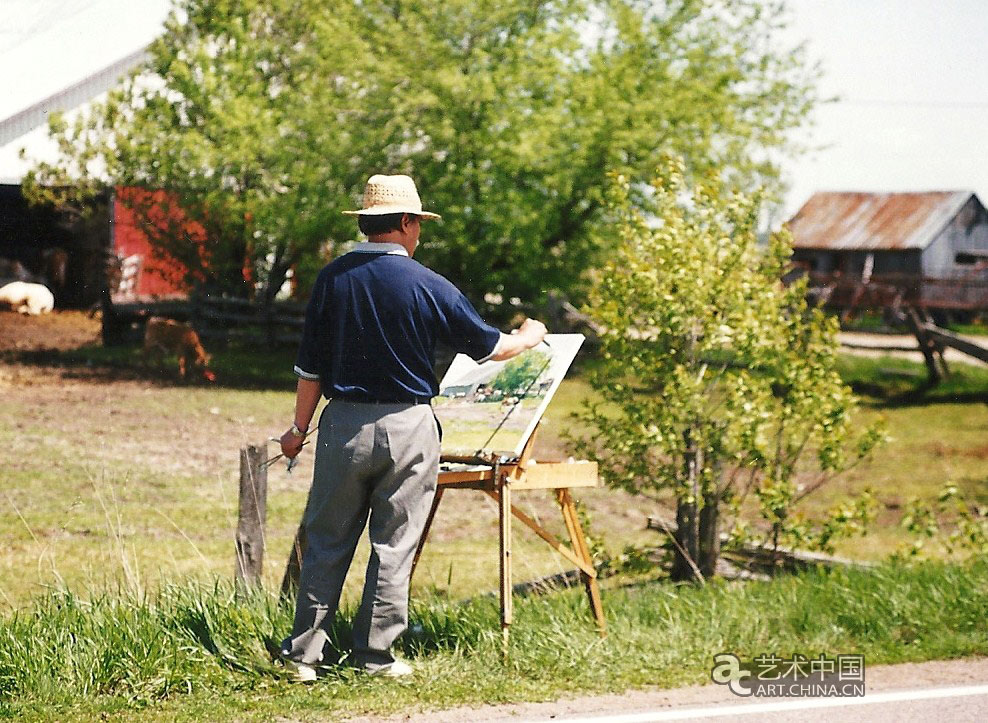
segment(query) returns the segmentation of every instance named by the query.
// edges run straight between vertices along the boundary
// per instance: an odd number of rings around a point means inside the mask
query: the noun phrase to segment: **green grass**
[[[881,313],[875,312],[863,312],[852,319],[842,323],[842,328],[848,331],[905,334],[909,333],[907,329],[900,325],[891,325],[886,321]],[[945,324],[945,328],[957,334],[981,336],[988,335],[988,319],[981,318],[966,323],[954,322]]]
[[[977,321],[969,323],[952,323],[947,325],[948,329],[958,334],[980,336],[988,335],[988,317],[984,317],[981,321]]]
[[[601,640],[591,626],[582,593],[574,590],[518,601],[508,663],[502,663],[496,601],[485,597],[457,604],[437,599],[419,599],[413,609],[410,632],[400,641],[400,652],[415,663],[418,672],[411,680],[397,683],[366,679],[344,664],[331,667],[323,680],[308,689],[289,684],[269,654],[290,628],[290,607],[265,593],[239,594],[225,585],[168,585],[152,596],[112,593],[86,599],[70,594],[51,595],[0,622],[0,713],[37,719],[82,720],[108,713],[124,719],[154,717],[181,720],[261,720],[276,716],[309,719],[338,719],[344,715],[392,713],[465,704],[551,699],[578,691],[617,691],[646,684],[667,687],[707,681],[714,653],[732,652],[746,658],[764,652],[818,654],[861,653],[869,664],[948,658],[988,653],[988,565],[883,566],[873,571],[814,572],[764,583],[715,583],[699,589],[652,582],[604,591],[610,635]],[[352,610],[337,617],[333,640],[334,657],[344,657]]]
[[[842,329],[850,331],[873,332],[883,332],[891,329],[881,314],[873,312],[863,312],[856,315],[855,318],[847,320],[841,324]]]
[[[283,431],[291,415],[294,383],[290,350],[217,349],[214,359],[221,383],[212,387],[174,385],[165,374],[142,371],[134,348],[85,347],[74,351],[9,354],[3,359],[4,414],[0,415],[0,447],[16,452],[5,459],[0,508],[0,713],[54,719],[90,719],[102,713],[139,719],[154,714],[177,719],[325,718],[471,703],[550,698],[573,690],[600,691],[650,684],[669,686],[706,680],[714,652],[864,652],[872,663],[985,654],[986,566],[883,567],[875,573],[819,574],[749,585],[715,584],[701,590],[652,583],[604,592],[612,635],[601,643],[588,622],[585,601],[577,591],[519,602],[511,663],[500,666],[496,601],[482,596],[465,605],[450,603],[495,589],[497,521],[490,500],[468,490],[446,496],[413,586],[418,631],[401,643],[422,670],[409,685],[365,680],[343,666],[311,690],[288,686],[271,666],[269,650],[290,627],[290,612],[268,595],[240,597],[212,580],[232,577],[238,447]],[[884,415],[893,439],[870,462],[807,500],[807,513],[823,512],[833,501],[871,486],[884,508],[871,535],[842,543],[841,554],[876,560],[907,543],[896,521],[909,496],[932,499],[947,480],[983,503],[988,502],[988,371],[958,364],[951,379],[930,390],[919,362],[843,356],[840,371],[863,397],[862,422]],[[276,589],[309,484],[310,454],[292,478],[278,465],[270,472],[265,588]],[[579,493],[590,509],[597,533],[614,553],[628,542],[657,544],[658,534],[643,530],[651,506],[607,489]],[[595,392],[578,372],[562,384],[542,424],[536,456],[542,459],[569,455],[562,437],[580,403]],[[537,539],[520,529],[515,537],[515,579],[531,579],[569,566]],[[545,494],[518,494],[520,504],[562,534],[557,511]],[[347,585],[344,600],[354,601],[362,581],[357,571]],[[341,652],[348,624],[348,613],[338,621]],[[353,567],[359,572],[367,556],[363,544]],[[50,365],[65,375],[51,384]]]
[[[858,419],[862,426],[878,418],[884,419],[889,437],[887,443],[879,447],[870,460],[805,500],[804,511],[808,516],[820,515],[841,499],[856,495],[867,488],[873,490],[880,504],[879,514],[868,535],[839,542],[836,550],[847,557],[875,560],[904,549],[913,541],[898,524],[905,504],[911,498],[933,501],[946,483],[956,484],[968,499],[985,504],[988,498],[988,369],[965,364],[953,364],[951,376],[936,387],[928,387],[925,366],[919,362],[891,357],[876,358],[842,355],[839,360],[839,369],[843,378],[862,399]]]
[[[181,386],[137,374],[129,382],[107,385],[94,381],[53,385],[41,381],[4,390],[4,414],[0,415],[0,448],[16,451],[4,463],[0,511],[0,610],[21,608],[47,589],[96,590],[124,581],[136,589],[152,590],[167,580],[228,575],[233,567],[232,539],[236,521],[238,448],[282,432],[292,411],[291,353],[283,349],[258,353],[253,372],[237,348],[215,352],[222,369],[245,368],[238,384],[220,377],[219,386]],[[874,489],[883,510],[868,537],[841,541],[838,551],[853,558],[878,560],[911,541],[896,523],[908,498],[932,499],[948,481],[982,504],[988,503],[988,403],[988,371],[957,364],[952,378],[934,390],[924,388],[921,363],[844,356],[841,371],[864,397],[861,422],[884,415],[892,438],[869,462],[804,501],[807,516],[821,515],[836,502],[867,487]],[[456,600],[494,587],[496,579],[496,519],[492,503],[479,493],[460,491],[446,497],[415,583],[415,591],[436,591]],[[290,478],[278,464],[270,471],[265,584],[276,587],[304,503],[311,473],[311,454],[306,452],[301,467]],[[645,530],[645,516],[661,510],[615,491],[581,490],[577,496],[588,503],[596,534],[615,555],[627,544],[657,545],[659,534]],[[570,416],[593,391],[584,375],[578,374],[563,382],[542,424],[535,451],[538,459],[564,458],[570,454],[561,436],[575,423]],[[561,570],[568,564],[521,528],[516,536],[516,579],[531,579]],[[67,353],[59,362],[71,369],[99,369],[102,354],[113,356],[123,368],[131,368],[135,350],[92,348]],[[518,503],[565,536],[557,511],[546,493],[519,494]],[[362,581],[356,571],[345,593],[353,597]],[[362,545],[354,568],[359,572],[366,554]],[[913,374],[896,376],[889,369]]]

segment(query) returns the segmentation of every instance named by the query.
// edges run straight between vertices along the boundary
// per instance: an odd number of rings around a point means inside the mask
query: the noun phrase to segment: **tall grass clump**
[[[0,624],[0,700],[30,696],[32,701],[58,705],[85,698],[113,695],[140,707],[176,693],[239,684],[244,675],[271,668],[263,643],[272,637],[275,627],[284,628],[287,611],[274,599],[261,593],[239,594],[227,585],[167,585],[153,596],[124,591],[99,594],[88,601],[66,590],[40,599],[33,610],[16,612]]]
[[[604,591],[609,636],[599,638],[580,589],[518,599],[508,658],[503,660],[496,599],[485,595],[460,604],[436,598],[415,600],[408,631],[399,642],[399,653],[414,662],[416,674],[407,686],[356,675],[346,660],[353,610],[336,617],[327,663],[334,663],[314,688],[293,687],[272,659],[291,626],[291,606],[263,591],[242,592],[227,584],[174,584],[147,595],[122,592],[84,599],[69,592],[48,595],[33,607],[0,619],[0,714],[57,719],[160,708],[192,718],[237,719],[311,713],[331,718],[351,714],[377,714],[486,702],[551,699],[577,691],[618,691],[641,685],[671,686],[707,681],[714,654],[730,651],[746,659],[769,651],[780,655],[862,653],[869,664],[949,658],[988,652],[988,562],[888,564],[872,569],[819,571],[762,582],[712,582],[700,588],[650,581]]]

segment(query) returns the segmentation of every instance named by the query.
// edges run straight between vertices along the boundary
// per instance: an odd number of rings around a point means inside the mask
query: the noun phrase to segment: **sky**
[[[988,204],[988,3],[983,0],[789,0],[794,22],[789,37],[806,39],[810,56],[822,62],[824,73],[820,86],[823,95],[842,99],[818,110],[811,142],[823,149],[785,166],[792,186],[785,205],[793,212],[815,190],[893,191],[898,190],[973,190]]]
[[[786,214],[794,213],[815,189],[875,191],[971,189],[988,202],[988,0],[789,0],[791,27],[778,38],[780,50],[805,40],[810,57],[822,64],[822,95],[839,99],[818,109],[811,134],[804,139],[817,149],[783,166],[790,188],[785,200]],[[146,45],[159,32],[171,0],[0,0],[0,63],[5,70],[0,83],[0,120]],[[0,180],[17,180],[29,167],[16,156],[22,145],[43,156],[45,131],[40,129],[0,149]]]

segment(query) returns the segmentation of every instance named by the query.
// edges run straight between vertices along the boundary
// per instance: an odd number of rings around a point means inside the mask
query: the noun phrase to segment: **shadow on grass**
[[[988,388],[983,391],[972,391],[968,389],[954,389],[952,384],[948,381],[937,385],[931,385],[925,382],[908,389],[897,388],[869,382],[851,382],[850,386],[855,393],[863,398],[863,403],[869,407],[890,409],[926,406],[936,404],[974,404],[981,403],[988,404]]]
[[[166,357],[159,363],[145,364],[139,346],[127,345],[106,347],[91,345],[69,350],[41,349],[7,351],[0,354],[0,361],[9,364],[59,368],[65,377],[104,382],[144,380],[170,386],[208,386],[216,388],[261,390],[294,390],[296,378],[293,372],[295,350],[287,347],[266,347],[262,345],[229,344],[210,347],[212,358],[210,367],[216,374],[216,381],[211,384],[190,380],[182,380],[178,373],[178,359],[174,356]]]
[[[453,650],[476,650],[497,626],[497,610],[492,600],[483,597],[457,603],[433,598],[412,601],[407,628],[393,646],[400,657],[410,660]],[[354,657],[353,644],[353,629],[356,611],[353,607],[337,612],[328,631],[328,638],[323,647],[323,658],[319,666],[323,675],[346,677],[360,669]],[[213,623],[206,617],[198,614],[183,620],[184,626],[203,647],[233,671],[243,667],[211,629]],[[273,631],[261,635],[261,644],[274,664],[281,658],[283,639]],[[260,666],[253,666],[256,672],[279,673],[278,669],[265,670]],[[289,617],[295,605],[289,604],[286,613]]]
[[[967,404],[988,403],[988,368],[956,363],[951,365],[951,374],[937,385],[930,384],[924,364],[891,357],[869,358],[843,356],[839,363],[839,370],[843,379],[862,400],[865,405],[875,408],[894,408],[915,407],[936,404]]]
[[[919,389],[894,396],[888,399],[883,405],[887,408],[899,408],[930,405],[935,404],[970,404],[983,403],[988,405],[988,391],[982,392],[966,392],[954,393],[934,387]]]

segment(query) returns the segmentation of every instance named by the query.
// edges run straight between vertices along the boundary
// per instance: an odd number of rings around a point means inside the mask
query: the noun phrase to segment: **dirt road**
[[[877,357],[889,355],[900,358],[906,358],[919,362],[923,362],[923,357],[917,346],[916,336],[906,334],[900,335],[879,334],[859,332],[840,332],[838,336],[843,352],[862,356]],[[956,362],[970,364],[984,367],[988,365],[979,360],[953,349],[947,349],[945,353],[947,363]],[[964,338],[988,349],[988,336],[976,336],[964,335]],[[881,347],[915,347],[917,351],[886,351]]]
[[[463,708],[384,719],[396,723],[459,723],[463,721],[582,721],[590,719],[626,721],[715,718],[719,720],[776,721],[922,721],[936,720],[969,721],[988,721],[988,694],[951,696],[949,689],[988,684],[988,658],[971,659],[866,667],[865,674],[866,695],[853,706],[829,707],[836,699],[738,698],[725,686],[712,684],[669,690],[634,690],[612,695],[575,697],[549,702]],[[827,701],[825,709],[765,711],[765,704],[795,703],[809,701]],[[359,718],[353,720],[367,723],[383,719]],[[764,706],[746,712],[744,706]],[[870,695],[875,703],[866,703]],[[930,696],[929,690],[941,691]]]

